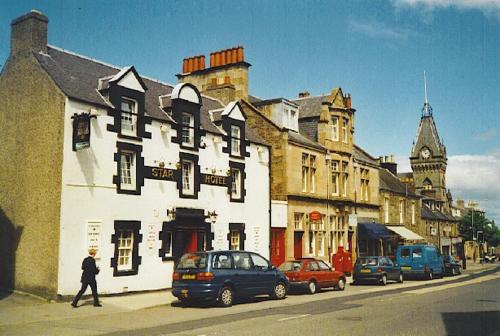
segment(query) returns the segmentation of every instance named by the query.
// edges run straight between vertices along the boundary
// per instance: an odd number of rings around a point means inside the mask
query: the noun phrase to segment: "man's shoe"
[[[98,303],[99,304],[94,304],[94,307],[102,307],[102,304]]]
[[[77,308],[78,307],[77,304],[76,305],[73,301],[71,304],[71,305],[73,308]]]

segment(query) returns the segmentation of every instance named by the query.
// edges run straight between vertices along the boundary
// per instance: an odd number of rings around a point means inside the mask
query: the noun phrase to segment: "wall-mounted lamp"
[[[160,130],[163,134],[164,133],[168,132],[168,128],[167,125],[163,124],[160,126]]]
[[[211,213],[211,211],[208,211],[206,216],[205,217],[210,219],[210,222],[214,225],[217,220],[218,215],[214,209]]]
[[[214,144],[217,144],[221,142],[221,138],[216,136],[214,136],[213,139]]]
[[[205,149],[207,145],[206,144],[204,141],[204,139],[200,139],[200,143],[199,146],[201,149]]]
[[[167,217],[168,217],[170,221],[174,221],[176,217],[176,212],[175,208],[170,209],[172,210],[168,209],[167,210]]]

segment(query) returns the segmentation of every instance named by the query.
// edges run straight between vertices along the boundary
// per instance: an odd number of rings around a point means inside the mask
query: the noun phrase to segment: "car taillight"
[[[382,273],[382,268],[380,267],[378,267],[377,271],[378,273]]]
[[[178,272],[174,272],[172,278],[173,278],[173,282],[174,281],[180,280],[180,274]]]
[[[213,279],[214,277],[213,273],[209,272],[200,272],[202,273],[197,273],[196,279],[200,281],[209,281]]]

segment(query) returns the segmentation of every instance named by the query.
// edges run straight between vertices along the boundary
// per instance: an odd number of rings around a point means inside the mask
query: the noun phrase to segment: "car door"
[[[322,260],[318,260],[318,265],[324,277],[324,281],[323,279],[324,285],[321,287],[331,287],[336,285],[338,281],[338,277],[337,277],[335,272],[333,272],[329,266],[323,261]]]
[[[385,264],[387,265],[387,269],[388,279],[393,280],[398,280],[399,278],[399,272],[395,269],[394,264],[390,259],[386,257],[385,260]]]
[[[318,286],[320,288],[325,286],[324,281],[325,283],[325,275],[323,271],[321,270],[319,266],[315,260],[311,260],[309,263],[310,272],[313,278],[314,277],[315,278]]]
[[[272,292],[274,288],[275,278],[274,272],[271,271],[270,264],[265,258],[255,253],[250,253],[251,258],[252,262],[253,274],[255,281],[255,288],[256,294],[267,294]]]
[[[234,284],[237,295],[246,296],[253,295],[256,293],[255,274],[252,268],[252,263],[250,255],[248,252],[232,252],[233,261],[234,267],[234,272],[231,279]]]

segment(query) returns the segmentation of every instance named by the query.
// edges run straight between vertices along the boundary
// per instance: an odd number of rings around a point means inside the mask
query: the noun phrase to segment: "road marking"
[[[458,287],[467,285],[472,284],[479,283],[500,278],[500,274],[494,274],[492,275],[487,275],[479,278],[473,279],[458,283],[455,283],[420,289],[408,291],[403,292],[405,293],[412,294],[424,294],[442,290]]]
[[[302,314],[304,315],[293,316],[285,318],[278,319],[278,321],[283,322],[281,321],[286,321],[294,319],[296,319],[306,317],[311,315],[309,314]]]

